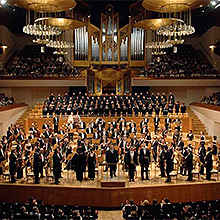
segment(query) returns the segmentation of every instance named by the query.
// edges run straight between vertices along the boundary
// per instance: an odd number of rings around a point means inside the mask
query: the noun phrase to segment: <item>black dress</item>
[[[96,159],[96,155],[94,152],[93,154],[89,153],[88,156],[88,176],[90,179],[94,179],[95,177],[95,171]]]

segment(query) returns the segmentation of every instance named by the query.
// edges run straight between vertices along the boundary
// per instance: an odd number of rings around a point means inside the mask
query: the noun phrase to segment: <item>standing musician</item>
[[[17,160],[16,151],[14,148],[11,152],[9,159],[10,163],[9,161],[9,170],[11,178],[11,183],[15,183],[16,181],[15,176],[16,172]]]
[[[198,150],[198,153],[200,165],[200,172],[198,172],[202,175],[204,175],[204,169],[205,159],[206,153],[205,144],[206,143],[202,142],[201,141],[200,146]]]
[[[167,117],[165,119],[165,126],[167,133],[169,130],[169,128],[172,121],[171,118]]]
[[[157,133],[160,121],[160,118],[157,116],[155,116],[154,120],[155,134]]]
[[[211,150],[212,152],[212,150],[209,146],[207,150],[208,151],[205,158],[206,175],[206,180],[211,180],[211,171],[213,168],[212,154]]]
[[[148,148],[146,148],[146,143],[144,143],[143,142],[142,147],[140,151],[139,161],[141,165],[141,177],[143,182],[144,178],[144,173],[146,173],[146,180],[149,180],[148,173],[148,171],[149,165],[151,161],[150,156],[150,152]]]
[[[188,153],[188,154],[185,158],[186,164],[186,168],[188,172],[188,179],[187,177],[186,181],[192,181],[192,177],[193,163],[193,156],[192,149],[190,148],[187,149]]]
[[[53,118],[54,128],[54,133],[58,133],[59,122],[59,118],[55,113]]]
[[[58,146],[54,151],[53,158],[53,172],[55,180],[55,183],[56,185],[60,183],[59,180],[59,179],[61,175],[61,168],[62,164],[60,154]]]
[[[114,175],[116,178],[116,168],[118,161],[118,151],[114,149],[114,145],[112,143],[110,147],[110,148],[106,153],[106,158],[107,166],[110,167],[110,175],[112,179]]]
[[[186,175],[186,158],[188,154],[187,147],[188,146],[184,146],[183,151],[182,149],[181,156],[182,160],[180,166],[180,174],[182,175]]]
[[[157,139],[157,136],[154,136],[154,138],[151,144],[151,146],[153,157],[153,159],[156,163],[157,161],[157,152],[159,143]]]
[[[166,164],[166,168],[167,180],[164,182],[171,182],[170,172],[172,171],[173,167],[173,154],[172,149],[168,149],[167,144],[165,147],[165,154]]]
[[[35,151],[34,156],[34,162],[33,166],[35,179],[34,183],[37,184],[41,183],[39,181],[40,163],[40,156],[39,154],[40,150],[38,147]]]
[[[138,165],[137,160],[137,154],[134,147],[132,147],[129,152],[128,155],[127,160],[129,171],[129,177],[130,181],[129,179],[130,183],[132,180],[134,183],[134,174],[136,167],[137,163]]]
[[[166,145],[160,145],[159,161],[160,173],[160,175],[161,177],[165,177],[165,169],[164,165],[165,159],[165,153],[164,149]]]
[[[0,146],[0,166],[1,164],[5,159],[5,154],[3,149],[3,145],[1,143]],[[2,165],[0,168],[0,175],[2,175],[3,174]]]

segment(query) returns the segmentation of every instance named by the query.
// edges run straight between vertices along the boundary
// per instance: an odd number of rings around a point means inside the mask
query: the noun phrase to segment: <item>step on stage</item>
[[[145,180],[141,181],[139,170],[135,178],[135,182],[130,182],[127,173],[123,175],[117,172],[116,177],[110,178],[109,172],[104,172],[101,179],[101,172],[98,177],[93,182],[87,178],[81,182],[76,181],[75,173],[72,171],[64,171],[62,175],[63,175],[59,185],[54,185],[52,179],[50,180],[41,179],[41,183],[37,185],[33,184],[33,178],[23,182],[20,179],[16,184],[11,184],[6,180],[1,179],[0,188],[0,202],[14,202],[25,203],[30,196],[33,196],[38,199],[42,199],[45,204],[65,205],[91,206],[103,208],[113,208],[120,207],[122,203],[129,199],[133,199],[138,204],[146,198],[151,202],[155,197],[159,202],[165,197],[169,198],[171,202],[180,202],[199,201],[220,199],[220,183],[214,175],[212,181],[206,181],[204,176],[200,176],[200,179],[194,178],[194,182],[189,182],[185,181],[187,177],[185,176],[178,175],[178,179],[173,178],[171,183],[165,183],[165,178],[151,176],[149,181]]]

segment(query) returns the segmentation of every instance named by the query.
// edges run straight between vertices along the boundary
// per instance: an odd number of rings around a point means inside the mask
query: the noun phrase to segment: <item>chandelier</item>
[[[192,25],[191,21],[192,15],[192,10],[207,5],[209,2],[209,0],[143,0],[142,6],[146,9],[149,10],[161,13],[162,20],[163,19],[167,19],[171,21],[167,24],[162,26],[157,29],[156,33],[161,36],[165,36],[169,38],[168,42],[172,43],[173,44],[182,44],[184,41],[181,37],[193,34],[195,33],[195,29]]]
[[[27,25],[23,27],[23,31],[25,34],[39,36],[57,36],[62,34],[62,29],[61,31],[58,27],[52,26],[48,26],[34,23],[33,25],[29,24],[27,24]]]
[[[173,47],[173,44],[167,40],[168,41],[155,41],[146,43],[145,47],[151,49],[163,49]]]
[[[56,40],[56,41],[51,40],[45,45],[48,47],[59,49],[62,49],[73,48],[74,46],[75,45],[71,42],[61,40],[60,42],[60,40]]]

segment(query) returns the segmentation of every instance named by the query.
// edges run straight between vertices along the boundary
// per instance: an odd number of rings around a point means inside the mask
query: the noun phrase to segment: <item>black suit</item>
[[[58,184],[59,183],[59,179],[61,174],[61,158],[59,154],[58,153],[54,153],[53,156],[53,172],[55,180],[55,184]]]
[[[34,170],[35,182],[36,184],[39,183],[39,179],[40,165],[40,161],[39,154],[40,153],[36,152],[34,154],[34,162],[33,166]]]
[[[206,172],[206,178],[207,180],[211,180],[211,171],[213,168],[212,153],[210,152],[208,152],[205,158],[205,162]]]
[[[116,176],[116,164],[118,161],[118,151],[114,149],[115,150],[108,150],[106,153],[106,161],[108,165],[109,163],[110,171],[110,175],[112,179],[113,175]]]
[[[59,119],[56,115],[53,119],[54,127],[54,133],[58,133],[59,121]]]
[[[172,122],[171,118],[165,118],[165,127],[167,131],[168,131],[170,123]]]
[[[144,172],[146,173],[146,177],[147,181],[149,179],[148,176],[148,172],[149,164],[151,160],[150,157],[150,153],[149,149],[145,148],[145,150],[142,148],[140,151],[139,161],[141,164],[141,176],[143,181],[144,177]]]
[[[159,117],[155,117],[154,119],[155,133],[156,135],[156,131],[157,132],[160,120],[160,118]]]
[[[186,158],[186,167],[188,171],[188,179],[186,180],[192,181],[192,177],[193,163],[193,155],[191,151],[190,154],[189,152]]]
[[[131,152],[128,152],[127,157],[127,162],[129,170],[129,175],[130,181],[133,180],[134,182],[134,179],[135,165],[139,164],[137,162],[137,154],[134,150],[133,152],[133,157],[132,159]]]
[[[17,159],[16,155],[12,153],[11,154],[9,158],[10,162],[9,164],[9,168],[11,179],[11,183],[14,183],[16,181],[15,178],[16,169],[17,161],[16,161]]]
[[[204,167],[205,161],[206,151],[205,146],[200,146],[199,150],[198,151],[200,162],[201,162],[200,167],[200,174],[204,174]]]

